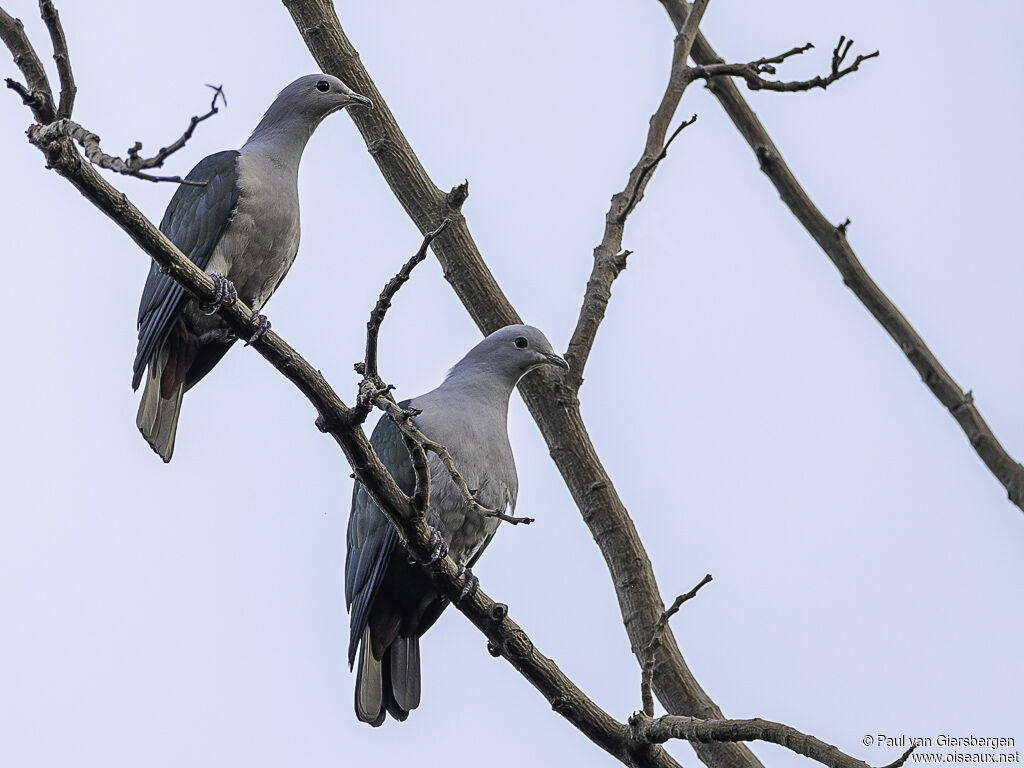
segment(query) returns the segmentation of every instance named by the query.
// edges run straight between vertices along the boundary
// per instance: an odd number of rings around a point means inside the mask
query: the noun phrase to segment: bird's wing
[[[349,661],[351,665],[368,622],[371,608],[393,554],[399,547],[399,538],[394,528],[373,501],[362,485],[357,481],[354,487],[347,536],[346,577],[346,602],[350,612],[350,632]],[[370,443],[403,492],[411,494],[415,485],[414,471],[399,430],[387,416],[379,421],[372,434]],[[405,401],[399,405],[406,408],[409,401]]]
[[[198,163],[187,176],[186,180],[206,182],[205,186],[180,185],[170,201],[159,228],[193,263],[204,269],[229,222],[239,197],[237,165],[238,151],[230,150],[210,155]],[[138,319],[138,347],[133,369],[133,389],[137,389],[149,362],[165,341],[188,298],[183,288],[167,275],[160,272],[157,264],[153,261],[141,298]]]

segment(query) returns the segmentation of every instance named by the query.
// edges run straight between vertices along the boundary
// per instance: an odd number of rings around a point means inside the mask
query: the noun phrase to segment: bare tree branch
[[[782,63],[788,57],[802,53],[814,47],[811,43],[790,50],[776,57],[764,58],[744,64],[710,64],[691,68],[696,76],[706,79],[719,76],[729,76],[742,77],[750,90],[767,90],[779,92],[792,92],[807,91],[816,88],[824,89],[838,80],[858,70],[862,62],[879,56],[880,52],[876,50],[870,54],[858,55],[850,65],[841,67],[854,42],[841,36],[833,52],[830,74],[823,77],[819,76],[801,81],[778,81],[765,79],[762,74],[776,74],[774,64]]]
[[[19,93],[24,103],[30,107],[37,121],[44,124],[51,122],[55,116],[52,91],[45,70],[24,31],[23,23],[19,19],[11,17],[0,7],[0,38],[11,53],[15,64],[26,78],[26,85],[22,85],[10,78],[5,79],[7,86]]]
[[[89,162],[99,167],[144,180],[155,182],[165,181],[194,186],[205,186],[206,182],[188,180],[178,176],[155,176],[143,172],[137,167],[152,167],[143,165],[146,160],[138,158],[139,163],[133,163],[131,157],[126,161],[118,157],[109,155],[103,152],[99,145],[100,137],[70,119],[61,119],[46,125],[34,127],[34,141],[48,143],[59,137],[66,137],[74,140],[82,147]],[[142,144],[137,143],[129,152],[138,151]]]
[[[652,683],[655,665],[655,655],[658,647],[667,628],[670,618],[678,612],[683,603],[695,597],[698,591],[713,579],[711,574],[707,574],[690,592],[678,596],[669,607],[662,614],[655,626],[650,643],[645,650],[645,657],[642,669],[641,692],[643,711],[648,717],[654,717],[654,704],[652,692]]]
[[[623,223],[635,206],[642,187],[647,177],[667,155],[668,148],[683,129],[693,124],[698,119],[695,113],[689,120],[684,120],[673,132],[668,138],[658,156],[643,166],[627,202],[618,215],[619,222]]]
[[[139,154],[142,148],[142,143],[137,141],[128,151],[128,159],[125,163],[130,171],[127,175],[133,175],[150,180],[172,180],[167,178],[157,177],[147,177],[137,171],[161,166],[168,157],[181,149],[192,136],[197,125],[218,113],[217,102],[218,98],[227,106],[226,98],[222,85],[215,86],[210,84],[206,86],[214,91],[208,111],[201,115],[191,117],[189,125],[182,135],[171,144],[162,148],[152,158],[143,158]],[[195,184],[197,182],[185,182]]]
[[[831,768],[871,768],[868,764],[843,753],[835,747],[789,726],[761,719],[737,720],[703,720],[696,718],[671,715],[653,719],[639,712],[630,719],[631,735],[635,740],[663,743],[671,739],[682,739],[690,742],[721,741],[763,741],[779,745]],[[894,765],[898,768],[915,748],[911,747]]]
[[[783,82],[764,80],[762,73],[775,74],[774,66],[813,47],[810,43],[778,55],[743,64],[717,64],[691,67],[687,60],[699,35],[698,26],[708,3],[699,0],[690,7],[675,40],[670,78],[660,105],[651,120],[643,155],[631,172],[625,189],[614,196],[607,215],[603,239],[594,251],[594,265],[586,288],[578,322],[565,356],[571,366],[567,377],[570,387],[578,391],[583,381],[584,369],[611,296],[612,283],[625,268],[628,251],[620,252],[626,219],[642,197],[650,173],[666,155],[668,147],[681,129],[692,123],[696,116],[685,122],[665,141],[668,126],[688,85],[697,79],[724,76],[744,77],[749,88],[791,92],[826,86],[857,69],[862,61],[877,56],[878,52],[858,57],[850,66],[841,68],[853,42],[844,45],[845,37],[841,38],[833,53],[831,73],[826,77],[818,77],[805,81]]]
[[[533,518],[508,515],[499,510],[491,509],[480,503],[475,493],[468,485],[456,465],[450,453],[444,445],[430,439],[419,430],[413,420],[419,412],[414,409],[406,409],[397,404],[388,392],[383,392],[374,397],[374,404],[385,412],[399,428],[403,435],[412,441],[414,445],[425,452],[433,453],[442,464],[462,495],[475,511],[485,517],[494,517],[513,524],[528,524],[535,522]]]
[[[70,118],[73,109],[74,101],[77,90],[71,68],[67,44],[58,12],[50,0],[39,0],[41,14],[48,31],[54,52],[53,56],[57,67],[60,85],[60,99],[55,118]]]
[[[411,277],[412,270],[426,258],[427,251],[432,241],[452,222],[446,217],[438,227],[426,234],[419,249],[403,266],[400,270],[385,286],[371,312],[367,325],[367,337],[364,363],[356,363],[356,372],[371,378],[378,377],[377,354],[379,330],[394,297],[398,291]]]
[[[641,199],[652,172],[667,153],[668,146],[681,129],[697,118],[684,122],[666,142],[666,137],[670,123],[686,88],[695,79],[686,62],[698,31],[699,23],[707,6],[707,0],[698,0],[692,7],[683,26],[675,39],[669,79],[660,104],[650,119],[648,132],[643,152],[639,160],[630,172],[624,189],[613,196],[606,217],[602,240],[594,250],[592,271],[587,283],[579,317],[565,356],[571,367],[565,378],[574,396],[582,385],[584,369],[611,297],[611,285],[626,266],[626,258],[630,252],[621,250],[626,219]]]
[[[847,240],[846,224],[836,227],[823,215],[799,183],[760,121],[730,78],[712,77],[708,86],[755,154],[762,170],[777,189],[783,201],[841,273],[844,284],[848,287],[899,346],[928,388],[959,424],[977,454],[1006,490],[1010,501],[1024,511],[1024,467],[1007,452],[977,409],[971,391],[965,392],[941,364],[914,328],[865,270]],[[722,60],[702,35],[698,34],[693,47],[693,58],[701,67],[721,64]],[[683,0],[660,0],[678,30],[684,25],[689,5]]]

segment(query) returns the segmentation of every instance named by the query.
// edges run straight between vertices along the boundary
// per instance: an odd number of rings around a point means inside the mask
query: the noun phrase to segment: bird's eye
[[[515,346],[520,349],[524,349],[528,347],[528,341],[525,337],[522,336],[515,338],[514,342]]]
[[[316,85],[317,90],[323,93],[327,93],[330,89],[330,83],[325,79],[321,79]]]

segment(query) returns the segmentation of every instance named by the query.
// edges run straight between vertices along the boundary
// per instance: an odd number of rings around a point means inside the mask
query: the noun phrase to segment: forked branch
[[[816,88],[824,89],[840,79],[858,70],[860,65],[865,61],[879,56],[878,50],[868,54],[857,55],[853,62],[844,67],[843,64],[853,45],[853,41],[842,35],[833,51],[830,74],[799,81],[785,81],[769,80],[763,77],[764,74],[776,74],[775,64],[780,64],[788,58],[805,52],[815,47],[810,43],[790,50],[777,56],[764,58],[743,64],[718,63],[692,67],[695,76],[706,79],[718,76],[742,77],[750,90],[769,90],[779,92],[792,92],[807,91]]]
[[[155,182],[163,181],[195,186],[205,186],[206,182],[189,180],[178,176],[158,176],[145,173],[144,169],[160,167],[169,156],[181,149],[193,134],[196,126],[219,111],[216,104],[218,98],[225,99],[221,86],[207,86],[215,89],[209,110],[202,115],[192,117],[188,128],[175,142],[159,150],[153,157],[145,158],[139,154],[143,144],[136,142],[128,151],[128,160],[104,153],[100,146],[100,137],[68,118],[62,118],[46,125],[33,127],[33,142],[50,143],[60,137],[71,138],[82,147],[89,161],[99,167],[144,180]]]

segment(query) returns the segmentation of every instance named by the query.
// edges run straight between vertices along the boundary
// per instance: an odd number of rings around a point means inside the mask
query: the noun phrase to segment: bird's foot
[[[430,538],[429,543],[433,548],[431,558],[427,561],[427,565],[433,564],[438,560],[448,555],[449,547],[447,543],[438,529],[433,528]]]
[[[459,597],[455,601],[456,605],[460,604],[464,599],[473,595],[479,587],[479,580],[472,572],[470,568],[465,566],[459,566],[458,576],[465,576],[465,580],[463,588],[460,593]]]
[[[207,315],[213,315],[220,309],[225,306],[231,306],[237,301],[238,297],[237,291],[232,282],[222,275],[213,272],[210,276],[214,283],[215,287],[215,294],[212,301],[208,304],[200,305],[200,309]]]
[[[271,323],[268,318],[264,315],[256,313],[254,316],[254,329],[250,337],[244,346],[248,347],[264,336],[272,328]]]

